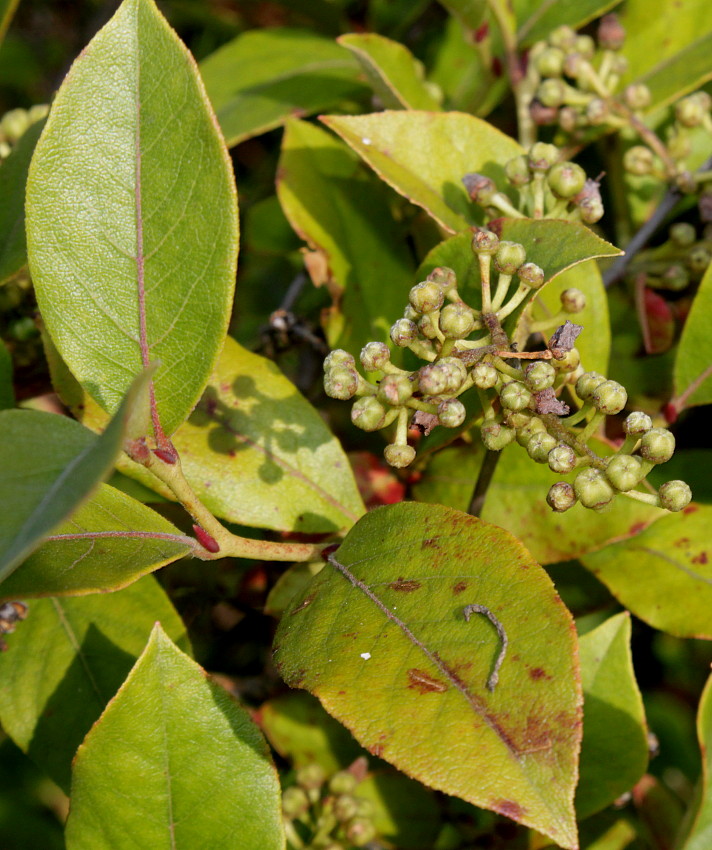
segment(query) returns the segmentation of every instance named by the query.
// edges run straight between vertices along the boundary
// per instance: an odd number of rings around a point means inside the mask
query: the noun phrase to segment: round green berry
[[[359,376],[355,370],[343,365],[337,365],[324,374],[324,389],[327,395],[333,398],[343,400],[348,400],[354,396],[359,386]]]
[[[370,843],[377,835],[376,828],[371,820],[361,817],[354,817],[345,827],[344,832],[347,839],[350,843],[356,847],[363,847]]]
[[[673,480],[663,484],[659,489],[658,493],[662,507],[669,511],[679,511],[684,509],[690,502],[692,498],[692,493],[690,488],[683,480]]]
[[[579,501],[586,507],[594,509],[600,509],[604,507],[613,499],[615,492],[605,475],[601,470],[589,467],[582,470],[578,473],[574,481],[574,491]]]
[[[611,484],[619,491],[626,492],[636,487],[640,482],[644,476],[644,471],[640,458],[629,455],[622,454],[611,457],[608,461],[606,468],[606,476]]]
[[[367,371],[380,371],[390,360],[390,351],[388,347],[385,343],[373,341],[366,344],[362,349],[360,355],[360,361],[363,367]]]
[[[386,414],[386,408],[373,396],[369,395],[357,399],[352,408],[351,413],[351,419],[354,425],[359,428],[366,431],[374,431],[380,429],[383,425]]]
[[[516,187],[521,187],[531,182],[532,177],[527,156],[521,155],[508,161],[505,166],[505,174],[510,183]]]
[[[351,794],[341,794],[334,799],[333,804],[333,808],[334,814],[338,821],[342,823],[350,820],[356,816],[358,812],[358,808],[357,799]]]
[[[425,366],[420,369],[418,373],[418,387],[421,393],[426,396],[438,396],[448,393],[452,381],[451,372],[446,365],[439,363],[433,363]]]
[[[580,121],[580,113],[573,107],[567,106],[560,109],[558,113],[558,123],[562,130],[568,133],[574,132],[579,125]]]
[[[678,263],[674,263],[665,270],[660,280],[660,288],[678,292],[684,290],[690,284],[690,276],[686,269]]]
[[[521,282],[533,289],[538,289],[543,285],[545,276],[542,268],[534,263],[530,262],[524,264],[517,270],[517,276]]]
[[[500,243],[499,237],[494,233],[485,229],[479,229],[474,232],[471,245],[474,253],[485,255],[492,255],[496,253]]]
[[[531,393],[523,383],[518,381],[512,381],[504,385],[500,394],[500,399],[502,406],[510,410],[516,411],[520,411],[531,406],[533,399]]]
[[[495,451],[499,451],[512,442],[515,436],[515,431],[499,422],[485,422],[481,429],[481,438],[483,443],[488,450]]]
[[[623,100],[630,109],[635,110],[641,110],[645,109],[650,105],[652,97],[650,90],[645,84],[637,83],[628,85],[623,92]]]
[[[547,176],[547,182],[553,194],[558,198],[566,199],[571,198],[583,190],[586,179],[586,175],[583,169],[578,164],[571,162],[559,162],[552,166]]]
[[[532,437],[537,433],[546,432],[546,428],[543,421],[538,417],[532,416],[527,419],[525,423],[516,428],[516,440],[519,445],[526,448]]]
[[[403,318],[394,323],[390,330],[390,337],[394,344],[400,347],[404,347],[408,345],[417,338],[418,328],[413,321]]]
[[[577,40],[577,34],[569,25],[562,25],[552,30],[548,38],[549,43],[554,46],[558,47],[565,51],[571,50],[575,48]]]
[[[323,366],[325,372],[326,372],[338,365],[342,366],[353,367],[355,366],[355,358],[349,353],[341,349],[335,349],[326,356]]]
[[[471,375],[475,386],[482,390],[493,388],[498,382],[499,374],[495,367],[489,363],[478,363],[472,368]]]
[[[547,107],[559,107],[564,103],[567,92],[566,84],[559,77],[553,77],[544,80],[538,87],[536,93],[536,97],[540,103]],[[562,71],[563,69],[563,61],[562,63]]]
[[[631,435],[641,435],[652,429],[653,425],[652,420],[650,416],[641,411],[634,411],[626,417],[623,423],[623,429],[626,434]]]
[[[497,186],[492,179],[484,175],[477,173],[468,173],[461,179],[471,199],[479,205],[485,207],[490,206],[494,197],[498,192]]]
[[[358,785],[358,781],[354,775],[349,771],[345,770],[341,770],[334,774],[329,781],[329,790],[333,795],[349,794],[353,793]]]
[[[403,405],[412,397],[414,388],[413,383],[407,375],[391,374],[385,376],[380,382],[378,388],[377,397],[380,401],[393,407],[398,407]]]
[[[640,449],[640,454],[644,459],[655,464],[664,463],[672,457],[675,449],[675,439],[673,435],[669,430],[662,428],[653,428],[642,435]]]
[[[695,243],[697,238],[696,230],[694,226],[687,222],[677,222],[670,227],[669,232],[669,238],[676,246],[684,248],[689,247]]]
[[[323,785],[326,779],[326,775],[324,770],[318,763],[314,762],[299,768],[296,773],[296,781],[299,786],[305,790],[318,789]]]
[[[427,280],[435,283],[442,287],[445,292],[457,287],[457,279],[454,270],[448,267],[435,267],[427,276]]]
[[[623,410],[627,402],[627,393],[624,387],[620,384],[611,380],[607,380],[597,386],[593,391],[591,395],[591,401],[598,410],[608,415],[616,414]]]
[[[282,810],[285,816],[289,818],[297,818],[305,814],[308,810],[310,806],[309,800],[304,790],[299,787],[293,786],[284,790],[282,794]]]
[[[576,392],[580,399],[584,400],[588,400],[591,396],[594,390],[601,384],[606,381],[606,378],[598,373],[593,371],[586,372],[578,378],[575,388]]]
[[[515,411],[504,408],[502,412],[504,424],[518,432],[526,426],[534,418],[531,410]]]
[[[549,454],[557,444],[557,440],[545,431],[541,431],[532,435],[526,446],[527,452],[532,459],[538,463],[547,463]]]
[[[561,474],[566,474],[570,472],[575,468],[577,461],[577,456],[571,447],[563,443],[559,443],[550,450],[547,459],[550,469],[555,472]]]
[[[655,164],[655,157],[651,150],[641,145],[634,145],[625,152],[623,159],[623,166],[626,172],[636,176],[643,176],[648,175],[653,171]]]
[[[595,55],[596,47],[594,39],[588,35],[578,35],[575,42],[574,48],[575,52],[580,54],[587,59],[591,59]]]
[[[577,499],[574,489],[571,485],[565,482],[556,482],[550,489],[547,495],[547,502],[552,509],[557,512],[563,512],[569,509],[576,503]]]
[[[437,339],[439,334],[438,318],[439,318],[437,313],[423,315],[419,320],[417,326],[420,333],[427,339]]]
[[[440,330],[444,334],[446,338],[455,339],[464,339],[471,333],[475,326],[475,319],[473,310],[463,303],[459,302],[446,305],[440,312],[439,321]]]
[[[437,361],[438,365],[447,369],[449,377],[448,390],[453,393],[457,392],[461,387],[467,377],[467,369],[461,359],[457,357],[452,356],[442,358]]]
[[[441,425],[448,428],[457,428],[464,422],[466,415],[466,410],[462,402],[456,399],[444,399],[438,406],[438,418]]]
[[[563,357],[554,359],[552,364],[557,371],[567,373],[573,372],[580,366],[580,353],[577,348],[574,347],[565,353]]]
[[[16,142],[25,132],[30,124],[30,118],[26,110],[19,108],[5,113],[0,122],[0,134],[6,138],[9,142]]]
[[[411,464],[415,457],[416,453],[413,447],[406,445],[399,445],[393,444],[385,447],[384,452],[384,456],[387,463],[391,466],[397,468],[404,468]]]
[[[707,246],[701,244],[695,246],[688,251],[686,259],[689,268],[695,274],[704,274],[712,260],[712,254]]]
[[[428,313],[441,307],[444,299],[444,290],[436,283],[432,281],[424,281],[411,288],[409,295],[409,300],[414,310],[420,313]]]
[[[409,302],[405,307],[403,317],[412,321],[417,324],[421,317],[421,313],[415,310]]]
[[[546,47],[536,58],[534,63],[537,71],[543,77],[558,77],[562,75],[565,56],[564,51],[558,47]]]
[[[581,200],[578,205],[581,221],[586,224],[593,224],[599,221],[603,216],[605,211],[601,199],[596,197],[589,197]]]
[[[560,298],[561,306],[564,311],[572,314],[582,312],[586,306],[586,298],[584,293],[580,290],[576,288],[568,288],[560,293]]]
[[[501,273],[509,275],[515,274],[520,267],[524,264],[526,257],[526,252],[523,245],[509,241],[500,241],[493,263],[496,270]]]
[[[709,106],[705,101],[700,99],[696,93],[682,99],[675,104],[675,116],[677,120],[682,126],[690,128],[698,126],[702,124],[709,110]]]
[[[553,164],[559,160],[560,156],[559,150],[553,145],[541,142],[536,142],[530,149],[528,156],[530,169],[539,172],[546,172]]]
[[[525,381],[528,387],[534,392],[539,392],[553,386],[556,376],[556,371],[552,365],[546,361],[536,361],[525,367]]]

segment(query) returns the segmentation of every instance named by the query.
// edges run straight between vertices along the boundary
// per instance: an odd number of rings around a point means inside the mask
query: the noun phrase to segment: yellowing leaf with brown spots
[[[372,752],[427,785],[505,815],[552,838],[561,848],[578,847],[573,802],[581,735],[581,690],[572,619],[543,569],[511,534],[480,520],[442,506],[402,503],[374,510],[357,523],[322,571],[296,596],[280,624],[275,643],[278,668],[289,685],[307,689]],[[508,645],[493,690],[489,688],[503,645],[495,624],[504,630]],[[468,606],[484,606],[485,612],[466,615]]]

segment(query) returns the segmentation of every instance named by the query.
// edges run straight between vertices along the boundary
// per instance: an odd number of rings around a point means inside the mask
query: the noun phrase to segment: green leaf
[[[702,280],[685,323],[675,359],[674,372],[675,403],[680,408],[712,403],[712,336],[710,332],[710,317],[712,313],[712,266],[710,264]]]
[[[310,405],[272,361],[251,353],[228,336],[218,363],[199,406],[172,439],[180,455],[184,473],[202,502],[217,516],[242,525],[288,531],[322,533],[350,527],[365,510],[348,461],[338,440],[331,434],[318,412]],[[99,431],[106,415],[86,397],[51,348],[46,349],[51,364],[53,384],[66,404],[88,427]],[[122,455],[117,463],[121,471],[169,499],[174,497],[144,468]]]
[[[579,783],[576,793],[577,818],[582,819],[606,807],[632,788],[645,772],[648,761],[648,744],[644,708],[635,677],[630,646],[631,629],[630,614],[623,612],[607,620],[597,628],[581,637],[579,641],[579,655],[584,696],[584,726]]]
[[[199,65],[207,92],[228,145],[232,146],[246,139],[281,125],[291,116],[306,116],[331,108],[346,100],[363,97],[369,93],[367,87],[359,81],[359,66],[349,52],[332,41],[309,32],[291,29],[272,28],[244,33],[212,54]]]
[[[576,29],[601,16],[620,3],[620,0],[576,0],[576,2],[556,2],[556,0],[514,0],[514,10],[519,26],[517,37],[520,43],[530,45],[537,41],[548,38],[551,31],[559,26],[566,25]]]
[[[324,566],[323,562],[309,562],[305,563],[296,563],[285,570],[271,589],[264,606],[264,613],[272,617],[280,618],[288,607],[293,597],[305,587],[311,580]]]
[[[289,685],[307,689],[371,751],[423,783],[532,826],[567,848],[577,847],[572,802],[580,737],[580,695],[571,620],[545,573],[515,539],[498,528],[440,506],[403,503],[370,511],[354,528],[336,553],[337,562],[327,565],[297,598],[281,621],[275,641],[277,667]],[[485,605],[506,631],[508,646],[495,690],[489,690],[502,642],[487,616],[476,615],[467,623],[463,610],[470,605]]]
[[[697,718],[697,734],[702,756],[702,773],[691,813],[691,820],[687,827],[683,842],[678,845],[681,850],[708,850],[712,837],[712,793],[710,784],[712,780],[712,675],[707,681],[700,699]]]
[[[238,230],[235,187],[229,160],[192,58],[150,0],[124,0],[116,14],[77,59],[58,93],[33,158],[27,186],[27,233],[30,268],[46,328],[71,370],[90,395],[108,412],[114,412],[134,375],[152,359],[162,363],[154,379],[155,398],[163,430],[171,435],[192,410],[218,357],[229,318],[234,283]]]
[[[417,60],[405,46],[375,33],[341,35],[337,40],[343,46],[349,49],[355,55],[362,67],[370,84],[387,109],[409,109],[440,110],[440,105],[424,81],[424,69],[422,63]]]
[[[145,372],[134,381],[117,412],[102,435],[97,437],[76,422],[57,415],[28,410],[7,410],[0,412],[0,502],[8,507],[0,513],[0,582],[11,574],[53,529],[70,515],[109,472],[121,448],[138,400],[145,391],[149,375]]]
[[[80,743],[120,686],[144,647],[155,622],[159,620],[169,635],[187,652],[190,648],[185,627],[162,588],[153,577],[147,576],[126,589],[110,595],[98,594],[85,597],[38,599],[29,605],[27,618],[7,640],[8,651],[0,655],[0,721],[5,732],[68,793],[70,784],[71,762]]]
[[[502,451],[485,502],[482,514],[484,520],[507,530],[517,537],[540,563],[547,564],[574,559],[584,554],[608,545],[614,540],[630,537],[666,515],[661,509],[623,497],[618,498],[610,511],[602,514],[585,508],[577,504],[563,514],[553,512],[545,501],[548,490],[558,480],[572,480],[574,476],[558,476],[551,472],[547,465],[534,463],[523,447],[512,445]],[[448,448],[434,455],[420,481],[414,485],[413,492],[418,501],[439,503],[467,511],[484,453],[479,437],[475,436],[474,445]],[[600,454],[607,453],[604,444],[598,443],[593,448]]]
[[[712,68],[709,62],[709,56],[712,49],[712,34],[708,34],[688,45],[664,61],[660,62],[651,70],[636,81],[647,86],[651,94],[651,107],[661,107],[669,104],[700,87],[712,78]]]
[[[205,672],[178,649],[157,623],[146,647],[120,689],[80,746],[73,766],[72,807],[66,828],[67,850],[94,850],[99,847],[134,850],[138,836],[145,847],[239,847],[243,850],[281,850],[284,846],[279,782],[264,740],[247,712],[222,689],[207,678]]]
[[[13,367],[11,355],[4,342],[0,339],[0,410],[12,409],[15,405],[14,389],[13,382]]]
[[[44,125],[44,120],[31,125],[19,140],[17,144],[0,168],[0,198],[4,199],[0,207],[0,284],[19,271],[27,262],[27,251],[25,233],[25,190],[30,162],[36,144]]]
[[[712,602],[712,568],[709,535],[712,507],[692,504],[682,512],[665,516],[630,540],[610,544],[604,548],[581,558],[583,564],[635,615],[654,627],[680,637],[712,638],[712,624],[710,617]]]
[[[395,190],[424,209],[447,230],[455,232],[482,221],[483,213],[469,198],[461,180],[469,172],[480,172],[504,186],[504,164],[523,152],[518,143],[486,122],[473,116],[455,112],[439,113],[412,111],[388,111],[369,115],[351,116],[325,116],[321,119],[337,133]]]
[[[15,12],[19,4],[19,0],[0,0],[0,43],[2,42]]]
[[[330,134],[319,128],[303,122],[293,120],[287,123],[278,173],[278,195],[285,214],[296,231],[310,246],[323,254],[332,280],[332,294],[340,301],[340,310],[332,312],[327,325],[327,337],[331,346],[345,348],[357,356],[363,345],[372,340],[387,341],[391,325],[401,313],[413,280],[412,263],[404,234],[392,216],[388,190],[367,171],[350,151]]]
[[[104,483],[91,498],[60,525],[52,529],[52,535],[0,585],[0,598],[12,599],[58,595],[81,595],[122,589],[147,574],[190,553],[194,541],[156,512],[121,492]]]
[[[488,6],[486,0],[440,0],[441,4],[460,20],[467,29],[476,30],[482,23],[485,17]]]

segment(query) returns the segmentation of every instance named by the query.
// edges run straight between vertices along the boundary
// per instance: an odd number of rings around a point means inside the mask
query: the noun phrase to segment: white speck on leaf
[[[360,654],[360,657],[364,659],[364,660],[368,660],[371,658],[371,654],[369,652],[365,652]]]
[[[367,137],[365,137],[362,139],[362,143],[365,145],[371,145],[372,143],[371,139]]]

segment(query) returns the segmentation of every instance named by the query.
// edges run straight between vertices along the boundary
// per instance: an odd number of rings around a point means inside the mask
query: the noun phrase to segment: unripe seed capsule
[[[554,368],[559,372],[569,373],[575,371],[580,366],[580,354],[577,348],[572,348],[570,351],[566,352],[563,358],[554,360],[553,363]]]
[[[439,404],[438,409],[438,418],[442,426],[449,428],[457,428],[464,422],[466,414],[466,410],[462,402],[456,399],[446,399]]]
[[[631,435],[641,435],[652,429],[653,425],[652,420],[650,416],[641,411],[634,411],[626,417],[623,423],[623,429],[626,434]]]
[[[504,408],[503,411],[503,418],[504,424],[518,432],[526,426],[534,418],[531,410],[515,411]]]
[[[524,384],[518,381],[513,381],[506,384],[502,389],[500,396],[500,400],[502,405],[510,410],[519,411],[529,407],[533,400],[530,392]]]
[[[555,108],[561,106],[565,100],[567,91],[565,83],[559,77],[553,77],[544,80],[537,89],[536,96],[540,103],[547,107]]]
[[[354,775],[350,772],[345,770],[341,770],[334,774],[329,781],[329,790],[333,795],[349,794],[353,793],[357,787],[358,781]]]
[[[521,187],[531,182],[532,177],[527,156],[521,155],[508,161],[505,166],[505,174],[510,183],[516,187]]]
[[[424,281],[411,288],[409,295],[409,301],[414,310],[420,313],[428,313],[441,307],[444,299],[444,290],[437,283],[430,281]]]
[[[364,847],[376,837],[376,829],[372,821],[361,817],[354,817],[346,826],[344,831],[347,839],[351,844],[357,847]]]
[[[406,375],[391,374],[384,377],[380,382],[377,393],[377,397],[380,401],[393,407],[399,407],[406,403],[413,395],[413,384]]]
[[[355,367],[355,358],[349,353],[341,349],[335,349],[326,356],[323,366],[325,372],[338,365],[342,365],[350,367]]]
[[[633,110],[642,110],[647,108],[651,102],[651,93],[649,88],[641,83],[628,85],[623,93],[623,97],[624,101],[629,108]]]
[[[574,47],[575,52],[579,53],[587,59],[591,59],[595,55],[596,49],[595,43],[592,37],[588,35],[579,35],[576,39]]]
[[[689,285],[690,281],[690,276],[686,269],[679,264],[675,263],[666,269],[661,278],[660,283],[660,287],[671,291],[681,291]]]
[[[694,274],[704,274],[712,259],[712,254],[710,250],[703,245],[698,245],[690,250],[687,255],[687,265]]]
[[[532,459],[538,463],[547,463],[549,454],[556,445],[557,441],[554,437],[544,431],[534,434],[528,442],[526,446],[527,452]]]
[[[456,357],[443,357],[436,364],[445,369],[448,376],[448,384],[447,391],[454,393],[458,391],[467,377],[467,369],[462,360]]]
[[[574,489],[571,485],[565,482],[558,482],[550,488],[547,497],[547,502],[552,509],[557,512],[563,512],[569,509],[576,503],[577,499]]]
[[[586,224],[592,224],[598,222],[603,216],[605,211],[601,199],[596,197],[589,197],[582,200],[578,203],[578,207],[581,219]]]
[[[417,325],[419,331],[426,339],[436,339],[438,336],[438,323],[434,319],[434,314],[426,314],[419,319]]]
[[[413,321],[403,318],[395,322],[391,328],[390,333],[390,337],[394,344],[400,347],[404,347],[417,338],[418,328]]]
[[[567,106],[560,109],[558,113],[558,123],[562,130],[568,133],[572,132],[577,128],[579,121],[579,112],[573,107]]]
[[[697,238],[695,226],[687,222],[677,222],[670,227],[669,232],[669,238],[676,246],[684,248],[689,247],[695,243]]]
[[[613,488],[602,471],[592,468],[587,468],[580,471],[574,480],[574,491],[580,502],[586,507],[594,509],[599,509],[605,506],[613,499],[615,492]]]
[[[543,285],[545,276],[543,269],[534,263],[530,262],[524,264],[517,270],[517,275],[520,281],[533,289],[538,289]]]
[[[634,456],[621,454],[611,457],[608,462],[606,468],[606,476],[611,484],[618,490],[626,492],[636,487],[640,482],[644,476],[644,471],[640,459]]]
[[[286,789],[282,794],[282,810],[285,816],[289,818],[298,818],[307,812],[310,805],[308,797],[303,789],[295,786]]]
[[[488,230],[481,229],[475,232],[472,239],[472,249],[475,254],[492,255],[496,253],[500,243],[498,236],[494,233]]]
[[[585,171],[578,164],[571,162],[560,162],[553,165],[547,176],[547,182],[552,192],[557,198],[568,199],[578,194],[583,190],[586,179]]]
[[[615,381],[607,380],[597,386],[593,391],[591,395],[591,400],[596,408],[600,411],[608,415],[612,415],[620,412],[624,408],[627,401],[627,393],[624,387]]]
[[[625,40],[625,30],[619,21],[618,17],[614,12],[603,17],[599,24],[597,35],[598,45],[605,50],[618,51],[623,47]]]
[[[296,782],[302,788],[308,790],[321,788],[327,778],[324,770],[318,763],[314,762],[299,768],[296,773]]]
[[[438,396],[448,393],[451,381],[451,374],[449,369],[440,363],[434,363],[421,367],[418,373],[418,385],[421,392],[426,396]]]
[[[385,459],[388,464],[396,468],[406,468],[414,459],[416,454],[415,449],[407,445],[397,445],[393,444],[385,447],[384,452]]]
[[[385,343],[373,341],[366,344],[362,349],[360,355],[360,361],[363,367],[367,371],[377,371],[382,369],[384,365],[390,361],[390,351],[388,347]]]
[[[462,303],[453,303],[447,305],[441,310],[439,320],[439,326],[441,331],[447,338],[456,339],[464,339],[471,333],[475,325],[475,320],[473,310]]]
[[[528,387],[534,392],[539,392],[553,386],[556,376],[556,371],[552,365],[545,361],[536,361],[525,368],[525,381]]]
[[[483,443],[488,450],[495,451],[500,451],[514,439],[515,431],[501,423],[495,422],[487,422],[482,426],[481,433],[481,438]]]
[[[683,480],[673,480],[663,484],[659,489],[658,493],[662,507],[670,511],[679,511],[684,509],[690,502],[692,498],[692,493],[690,488]]]
[[[680,100],[675,106],[675,116],[678,122],[685,127],[691,128],[699,126],[703,122],[705,117],[709,110],[709,106],[705,107],[704,103],[694,94]]]
[[[546,432],[545,426],[542,420],[537,417],[530,417],[525,424],[516,429],[516,440],[518,444],[525,448],[527,447],[529,442],[535,434],[539,433]]]
[[[457,286],[457,281],[455,271],[448,267],[437,267],[428,274],[427,279],[428,280],[438,284],[446,292]]]
[[[471,370],[471,375],[475,385],[480,389],[486,389],[493,388],[497,383],[499,374],[494,366],[488,363],[479,363]]]
[[[530,169],[533,171],[546,172],[553,164],[559,160],[560,154],[558,148],[553,145],[541,142],[536,142],[530,149],[528,156]]]
[[[577,460],[576,454],[571,447],[563,443],[559,443],[549,452],[547,460],[551,470],[560,474],[566,474],[570,472],[575,468]]]
[[[560,48],[565,51],[575,48],[577,38],[577,34],[569,25],[561,25],[553,30],[549,35],[548,41],[552,45]]]
[[[576,392],[580,399],[584,400],[588,400],[591,396],[594,390],[601,384],[606,381],[606,378],[598,373],[592,371],[586,372],[577,380],[575,388]]]
[[[324,374],[324,388],[327,395],[333,398],[343,400],[347,400],[353,397],[357,390],[359,385],[359,377],[356,371],[346,366],[337,365]]]
[[[30,125],[30,119],[28,114],[25,109],[17,108],[5,113],[0,122],[0,132],[9,142],[16,142],[25,132]]]
[[[333,802],[333,808],[334,814],[338,821],[342,823],[350,820],[356,816],[358,808],[357,803],[357,799],[351,794],[341,794]]]
[[[655,158],[651,150],[641,145],[635,145],[626,151],[623,158],[623,168],[629,173],[638,176],[644,176],[649,174],[653,171],[655,163]]]
[[[357,399],[352,408],[351,413],[351,418],[354,425],[359,428],[366,431],[374,431],[381,428],[385,419],[386,411],[385,407],[374,397],[369,395]]]
[[[641,439],[640,453],[643,458],[655,464],[664,463],[672,457],[675,447],[675,439],[672,433],[666,429],[660,428],[653,428],[644,434]]]
[[[535,68],[542,77],[558,77],[562,75],[565,56],[564,51],[558,47],[548,47],[541,52],[535,59]]]
[[[523,246],[520,244],[508,241],[501,241],[494,257],[493,264],[497,271],[504,274],[513,275],[524,264],[526,257],[526,252]]]
[[[478,173],[468,173],[461,179],[471,199],[480,206],[486,207],[491,205],[493,197],[498,193],[497,187],[493,180],[490,178]]]
[[[586,306],[586,299],[585,295],[581,290],[574,288],[569,288],[560,293],[560,299],[563,310],[568,313],[578,313],[584,310]]]

